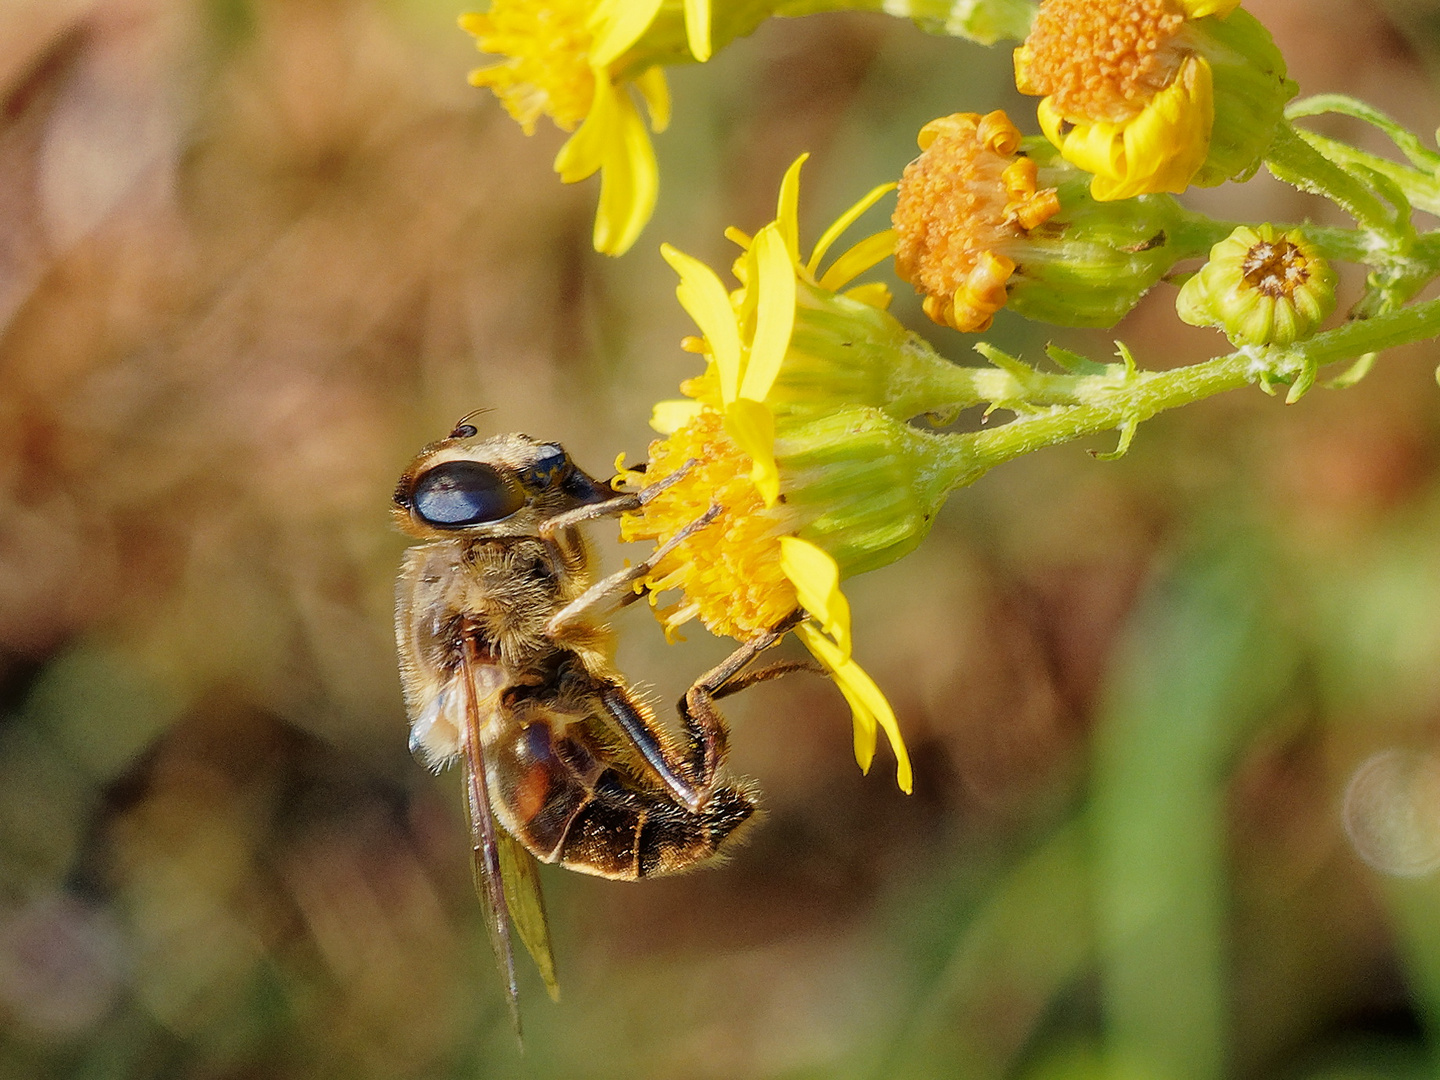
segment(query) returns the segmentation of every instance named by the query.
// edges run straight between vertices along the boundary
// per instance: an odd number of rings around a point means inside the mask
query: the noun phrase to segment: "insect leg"
[[[546,636],[553,639],[571,626],[605,616],[635,601],[640,596],[630,586],[647,575],[667,555],[692,535],[712,522],[721,510],[719,504],[712,504],[706,512],[688,524],[640,563],[616,572],[596,583],[554,615],[546,625]]]
[[[541,523],[539,530],[541,538],[548,542],[554,541],[558,532],[595,520],[638,510],[685,476],[698,462],[693,458],[688,460],[672,473],[637,492],[617,496],[602,502],[577,507],[554,516]]]
[[[798,612],[768,632],[740,646],[726,660],[697,679],[678,704],[691,747],[689,762],[676,762],[625,689],[617,684],[603,688],[600,696],[605,709],[666,787],[683,803],[696,812],[705,806],[711,797],[728,749],[728,729],[715,701],[743,688],[799,670],[816,670],[806,662],[782,662],[748,674],[740,673],[760,653],[776,644],[804,616]]]
[[[743,644],[720,664],[701,675],[686,692],[677,705],[690,745],[689,771],[704,799],[709,797],[728,750],[728,727],[716,703],[720,698],[744,688],[798,670],[811,670],[806,662],[782,662],[746,675],[741,675],[745,668],[762,652],[778,643],[805,615],[799,609],[767,632]]]

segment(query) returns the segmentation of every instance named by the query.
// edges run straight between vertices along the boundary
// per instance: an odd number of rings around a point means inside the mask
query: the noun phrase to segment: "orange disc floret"
[[[488,13],[466,13],[459,18],[461,27],[476,37],[478,50],[509,57],[501,64],[472,71],[469,79],[473,85],[490,87],[510,114],[530,135],[539,116],[548,114],[561,130],[572,131],[587,115],[594,99],[595,77],[588,58],[593,38],[588,22],[593,4],[588,0],[493,0]]]
[[[696,616],[713,634],[746,640],[771,628],[795,610],[798,601],[794,586],[782,571],[780,538],[785,532],[781,516],[768,510],[750,477],[753,463],[725,433],[720,413],[706,409],[668,437],[651,443],[645,483],[653,483],[691,464],[682,477],[651,500],[641,511],[621,517],[622,540],[650,540],[660,545],[706,513],[713,504],[720,509],[714,520],[679,544],[643,582],[652,595],[674,588],[682,591],[681,605],[660,614],[667,631]]]
[[[1171,83],[1187,52],[1176,38],[1187,16],[1178,0],[1046,0],[1040,6],[1025,43],[1015,51],[1016,83],[1022,93],[1049,97],[1063,116],[1097,122],[1121,123],[1136,116],[1154,95]]]
[[[1290,300],[1295,292],[1309,281],[1312,259],[1296,244],[1282,237],[1272,240],[1261,240],[1255,244],[1241,261],[1240,268],[1244,281],[1263,295],[1277,299]]]
[[[935,321],[965,332],[985,330],[1006,299],[1006,284],[1016,264],[1006,249],[1060,210],[1054,189],[1037,190],[1037,169],[1031,158],[1016,156],[1021,136],[1002,111],[983,116],[971,113],[957,114],[927,123],[917,139],[923,153],[907,166],[899,183],[895,216],[897,274],[925,294],[924,310]]]

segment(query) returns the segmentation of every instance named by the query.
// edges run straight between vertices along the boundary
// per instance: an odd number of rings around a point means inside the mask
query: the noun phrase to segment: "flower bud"
[[[1280,233],[1268,223],[1252,228],[1243,225],[1212,249],[1210,261],[1181,288],[1176,307],[1180,318],[1191,325],[1219,327],[1236,346],[1289,345],[1312,334],[1335,307],[1335,274],[1326,260],[1305,239],[1299,230]]]

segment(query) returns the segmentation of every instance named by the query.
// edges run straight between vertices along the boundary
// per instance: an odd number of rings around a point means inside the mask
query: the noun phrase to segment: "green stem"
[[[1281,124],[1266,157],[1266,167],[1276,178],[1303,191],[1324,196],[1339,206],[1363,227],[1387,236],[1394,232],[1393,212],[1364,184],[1317,149],[1289,124]]]
[[[1302,138],[1326,158],[1343,165],[1360,165],[1386,177],[1400,187],[1413,207],[1440,217],[1440,179],[1405,165],[1374,155],[1342,142],[1306,131]]]
[[[1101,432],[1120,429],[1123,443],[1138,424],[1161,412],[1252,384],[1291,381],[1324,365],[1440,335],[1440,300],[1431,300],[1362,320],[1356,320],[1285,349],[1248,349],[1169,371],[1127,370],[1111,364],[1104,374],[1047,376],[1058,387],[1063,385],[1075,404],[1059,404],[991,429],[945,437],[952,453],[947,472],[953,488],[970,484],[994,466],[1036,450]]]

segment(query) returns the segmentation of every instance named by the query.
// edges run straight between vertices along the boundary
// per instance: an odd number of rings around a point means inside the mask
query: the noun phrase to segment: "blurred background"
[[[1315,392],[1290,409],[1252,390],[1151,421],[1117,464],[1063,446],[1009,465],[955,496],[927,544],[905,561],[850,583],[859,657],[894,701],[918,766],[915,795],[898,793],[887,756],[864,778],[851,759],[848,710],[828,681],[795,677],[730,699],[734,769],[762,785],[768,818],[726,866],[634,886],[544,869],[564,998],[553,1006],[522,956],[526,1051],[517,1050],[472,891],[457,774],[432,775],[408,755],[391,632],[393,578],[404,543],[387,521],[389,490],[415,450],[477,407],[487,428],[562,440],[592,473],[645,451],[649,406],[695,370],[660,240],[725,266],[724,227],[763,224],[785,165],[809,149],[801,212],[810,237],[868,187],[900,173],[923,121],[954,111],[1012,107],[1008,56],[875,14],[772,21],[701,69],[672,71],[676,123],[657,141],[663,185],[657,218],[629,257],[609,261],[589,250],[595,184],[561,187],[549,169],[560,134],[525,136],[464,74],[478,61],[455,0],[0,0],[0,1078],[1001,1078],[1433,1077],[1440,1073],[1440,407],[1432,346],[1389,353],[1356,389]],[[1427,133],[1439,122],[1440,6],[1429,0],[1253,0],[1305,92],[1353,92]],[[669,647],[643,609],[621,615],[622,667],[667,702],[727,649],[702,633]],[[1204,359],[1224,342],[1173,318],[1173,289],[1162,285],[1118,331],[1148,367]],[[1202,193],[1198,205],[1236,218],[1297,220],[1325,209],[1265,179]],[[1050,332],[1002,317],[990,339],[1033,356],[1050,337],[1104,358],[1112,334]],[[898,284],[896,310],[956,359],[978,363],[962,336],[926,326]]]

